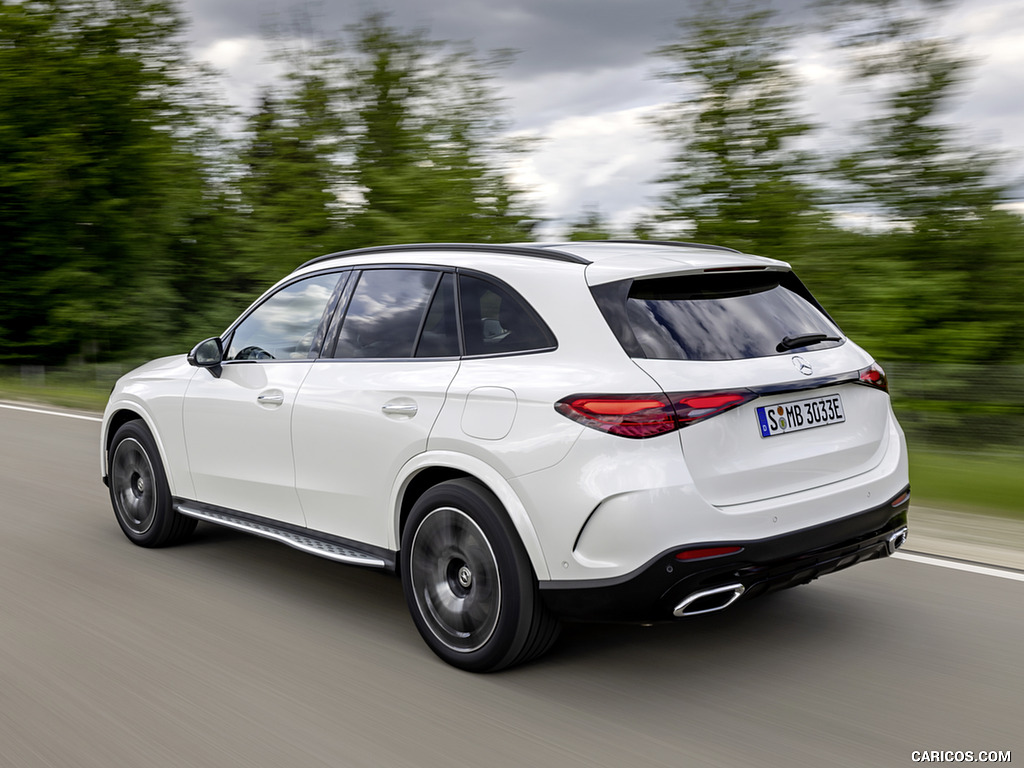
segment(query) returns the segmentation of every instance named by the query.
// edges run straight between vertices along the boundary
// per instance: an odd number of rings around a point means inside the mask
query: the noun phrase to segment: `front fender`
[[[188,365],[183,356],[155,361],[127,374],[117,382],[103,415],[100,450],[101,478],[107,474],[107,445],[112,424],[120,420],[116,417],[127,412],[145,423],[156,443],[172,495],[187,498],[195,498],[185,444],[182,419],[184,394],[192,375],[199,370]]]
[[[119,400],[108,404],[104,414],[100,442],[100,465],[101,477],[106,478],[107,474],[108,458],[107,446],[112,436],[112,424],[116,422],[119,425],[131,420],[140,420],[144,422],[153,437],[160,455],[160,459],[165,471],[172,495],[178,495],[177,473],[172,471],[172,466],[168,459],[161,432],[156,426],[151,415],[140,402],[132,400]],[[127,413],[132,414],[128,419],[121,418]]]

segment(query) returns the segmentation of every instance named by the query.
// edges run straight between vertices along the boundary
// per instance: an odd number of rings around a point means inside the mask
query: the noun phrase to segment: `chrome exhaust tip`
[[[674,617],[692,616],[714,612],[725,609],[734,603],[745,591],[745,586],[737,583],[694,593],[690,595],[674,608],[673,613]]]
[[[908,535],[908,526],[904,526],[889,536],[886,543],[888,555],[892,555],[906,542]]]

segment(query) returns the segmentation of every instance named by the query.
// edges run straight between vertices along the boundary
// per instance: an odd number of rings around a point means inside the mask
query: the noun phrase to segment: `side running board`
[[[215,510],[199,505],[186,502],[178,502],[173,506],[180,514],[242,531],[278,541],[299,550],[332,560],[348,564],[374,568],[388,568],[389,564],[385,559],[327,538],[318,536],[314,532],[302,533],[288,528],[276,526],[270,521],[258,521],[245,516],[232,514],[222,510]]]

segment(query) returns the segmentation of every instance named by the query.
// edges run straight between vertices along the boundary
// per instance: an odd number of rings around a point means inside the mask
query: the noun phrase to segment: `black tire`
[[[442,483],[426,491],[413,506],[402,536],[401,575],[407,604],[420,634],[434,653],[453,666],[472,672],[495,671],[528,661],[549,649],[558,636],[559,624],[539,598],[536,578],[521,541],[496,496],[473,480],[460,479]]]
[[[108,452],[108,485],[115,516],[124,534],[136,545],[151,548],[169,546],[186,540],[195,529],[198,520],[179,514],[174,510],[167,480],[156,445],[148,429],[143,422],[136,420],[122,425],[115,434]]]

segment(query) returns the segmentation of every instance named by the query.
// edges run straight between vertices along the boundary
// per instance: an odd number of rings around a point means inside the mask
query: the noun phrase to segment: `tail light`
[[[886,375],[883,369],[877,363],[873,363],[868,367],[863,369],[858,372],[859,383],[876,388],[888,393],[888,384]]]
[[[555,404],[555,409],[563,415],[586,426],[615,435],[632,438],[647,438],[673,431],[679,427],[670,399],[664,394],[649,395],[575,395],[562,399]]]
[[[700,394],[670,394],[680,427],[686,426],[719,414],[743,404],[757,397],[753,392],[728,392],[726,393]]]
[[[619,436],[638,439],[651,437],[667,433],[709,418],[748,402],[757,396],[752,392],[744,391],[711,393],[665,393],[634,395],[573,395],[556,402],[555,409],[561,414],[588,427]]]

